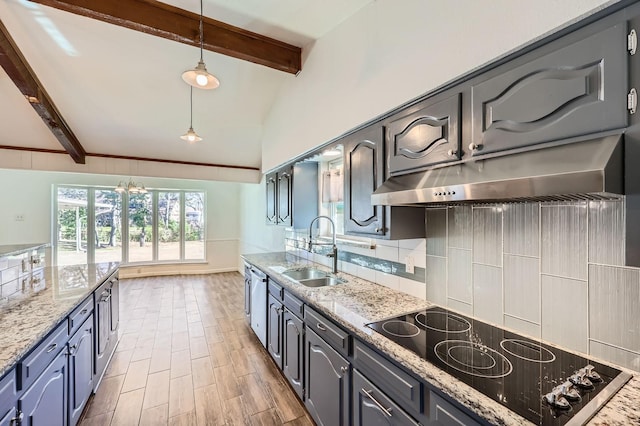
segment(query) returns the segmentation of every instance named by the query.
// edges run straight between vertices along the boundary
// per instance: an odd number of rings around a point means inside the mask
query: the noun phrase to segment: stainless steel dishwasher
[[[264,347],[266,347],[267,329],[267,276],[262,272],[253,267],[251,269],[251,285],[250,308],[251,309],[250,320],[251,327]]]

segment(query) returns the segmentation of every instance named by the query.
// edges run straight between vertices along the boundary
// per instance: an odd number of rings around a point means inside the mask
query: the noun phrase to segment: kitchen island
[[[435,306],[431,303],[344,273],[337,275],[347,283],[331,286],[310,288],[300,284],[281,273],[285,270],[311,266],[328,272],[328,268],[283,252],[275,253],[244,255],[245,260],[270,276],[287,290],[346,330],[436,389],[469,410],[483,421],[492,424],[519,425],[532,423],[415,354],[365,326],[368,323]],[[640,424],[640,406],[628,403],[640,399],[640,380],[635,376],[587,423],[591,425],[617,425]]]
[[[63,424],[76,425],[91,394],[96,390],[117,345],[118,319],[118,263],[113,262],[55,267],[31,267],[42,264],[32,245],[5,250],[6,268],[2,271],[12,279],[3,285],[0,303],[0,320],[4,326],[0,334],[0,424],[23,422],[30,424]]]

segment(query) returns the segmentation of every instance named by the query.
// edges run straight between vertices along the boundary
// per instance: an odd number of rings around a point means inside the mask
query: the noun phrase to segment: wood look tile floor
[[[80,425],[207,425],[260,425],[265,426],[280,425],[313,426],[304,408],[250,328],[244,316],[244,279],[238,272],[207,275],[124,279],[120,281],[120,341],[100,387],[87,405]]]

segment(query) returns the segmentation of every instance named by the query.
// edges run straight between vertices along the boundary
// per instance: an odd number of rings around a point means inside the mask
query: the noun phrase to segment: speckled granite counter
[[[15,363],[52,330],[118,267],[118,263],[98,263],[100,264],[66,266],[60,267],[46,267],[43,272],[43,279],[31,287],[23,288],[19,295],[8,300],[3,301],[0,305],[0,322],[3,326],[0,335],[0,377],[4,375]]]
[[[274,278],[288,290],[351,332],[359,338],[375,347],[409,370],[492,424],[507,425],[533,424],[525,419],[445,372],[417,355],[368,328],[364,324],[427,308],[434,304],[341,272],[337,275],[348,282],[344,284],[317,288],[308,288],[279,273],[286,269],[312,266],[328,271],[328,268],[283,252],[275,253],[243,255],[244,259]],[[640,424],[640,377],[634,376],[597,414],[588,425],[621,425]]]
[[[29,250],[38,248],[50,245],[46,243],[40,243],[38,244],[24,244],[4,245],[0,245],[0,257],[6,256],[10,256],[16,254],[22,253]]]

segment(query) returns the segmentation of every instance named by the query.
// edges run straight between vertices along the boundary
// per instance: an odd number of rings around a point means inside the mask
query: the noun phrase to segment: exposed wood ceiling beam
[[[196,166],[235,169],[255,171],[260,171],[259,167],[236,165],[212,163],[199,162],[175,160],[169,160],[156,158],[129,156],[95,153],[85,153],[86,157],[90,157],[138,161],[151,162],[167,164],[172,164]],[[0,145],[0,150],[10,150],[31,152],[53,154],[67,154],[67,152],[62,150],[57,150],[29,147],[24,147],[4,145]]]
[[[190,45],[200,47],[199,28],[200,15],[160,2],[152,0],[30,0],[30,1],[79,15]],[[269,67],[296,75],[301,69],[301,48],[209,18],[203,17],[204,49]]]
[[[86,152],[58,110],[43,86],[11,37],[4,25],[0,19],[0,65],[44,122],[66,151],[76,163],[84,164]]]

